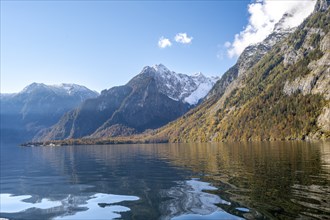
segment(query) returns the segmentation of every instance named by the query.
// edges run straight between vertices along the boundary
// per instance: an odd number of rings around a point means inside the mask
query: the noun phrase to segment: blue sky
[[[81,84],[98,91],[127,83],[127,81],[140,72],[144,66],[162,63],[173,71],[189,74],[201,72],[207,75],[215,75],[220,76],[231,66],[235,63],[237,56],[228,57],[225,43],[233,42],[236,34],[240,33],[248,23],[249,16],[248,7],[251,1],[171,1],[167,2],[135,1],[1,1],[1,93],[17,92],[27,85],[33,82],[41,82],[47,84],[74,83]],[[186,33],[188,37],[192,37],[191,42],[186,44],[176,42],[174,38],[179,33]],[[172,43],[171,47],[160,48],[158,42],[161,37],[168,38]]]

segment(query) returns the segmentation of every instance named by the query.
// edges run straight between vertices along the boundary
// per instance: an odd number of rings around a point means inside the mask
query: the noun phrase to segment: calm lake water
[[[165,144],[131,145],[87,146],[44,147],[25,148],[12,144],[1,144],[1,172],[0,217],[11,219],[145,219],[272,219],[309,218],[330,219],[330,143],[283,142],[273,143],[200,144]]]

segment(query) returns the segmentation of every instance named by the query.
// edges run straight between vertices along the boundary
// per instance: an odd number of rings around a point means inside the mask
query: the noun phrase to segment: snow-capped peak
[[[42,83],[38,83],[34,82],[33,83],[25,87],[20,93],[30,93],[36,90],[37,89],[47,88],[48,87],[44,84]]]
[[[218,79],[217,77],[207,77],[200,72],[196,73],[192,75],[188,75],[172,71],[162,64],[158,64],[151,67],[147,66],[142,70],[141,74],[146,74],[155,78],[156,83],[159,91],[166,95],[173,100],[185,102],[191,105],[197,104],[201,99],[205,97],[210,90]]]
[[[157,72],[160,73],[170,72],[170,71],[167,67],[162,64],[157,64],[151,67]]]
[[[79,85],[75,84],[67,83],[61,83],[63,84],[49,86],[50,88],[57,89],[64,91],[68,94],[70,95],[72,94],[85,92],[90,91],[89,89],[84,86]]]
[[[68,96],[75,95],[93,97],[98,95],[98,93],[90,90],[84,86],[79,85],[75,84],[64,83],[57,85],[46,85],[42,83],[35,83],[35,82],[25,87],[19,94],[30,93],[34,92],[49,91],[53,92],[58,95],[70,95]]]
[[[193,77],[205,77],[201,72],[197,72],[197,73],[190,75]]]

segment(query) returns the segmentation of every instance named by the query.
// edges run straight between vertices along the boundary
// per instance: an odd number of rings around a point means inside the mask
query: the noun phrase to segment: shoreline
[[[173,143],[232,143],[240,143],[267,142],[293,142],[297,141],[308,142],[326,142],[330,141],[330,138],[320,139],[312,139],[308,138],[300,139],[287,138],[289,139],[280,138],[279,139],[275,139],[253,140],[242,140],[228,141],[226,140],[218,142],[211,142],[213,141],[205,142],[182,142],[176,141],[178,142],[172,142],[168,140],[152,140],[148,139],[142,140],[143,139],[137,140],[115,139],[108,139],[104,140],[96,139],[76,139],[62,140],[58,140],[39,142],[26,142],[19,145],[25,147],[49,147],[68,146],[91,145],[109,145],[132,144],[150,144]]]

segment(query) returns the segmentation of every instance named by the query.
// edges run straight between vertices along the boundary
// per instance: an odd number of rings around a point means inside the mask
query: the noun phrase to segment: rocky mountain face
[[[1,94],[0,98],[1,104],[1,139],[9,139],[11,136],[20,137],[23,141],[33,137],[37,132],[56,123],[64,113],[74,108],[87,99],[97,97],[98,93],[90,90],[83,86],[72,84],[64,84],[53,86],[46,85],[41,83],[34,83],[24,88],[21,92],[14,94]]]
[[[318,0],[313,13],[298,27],[294,30],[285,30],[280,24],[276,26],[274,32],[263,42],[246,48],[238,60],[237,64],[227,71],[224,75],[216,84],[203,103],[174,122],[154,132],[148,138],[155,138],[161,140],[167,139],[172,142],[215,141],[298,139],[321,139],[330,137],[330,40],[329,25],[330,21],[329,4],[326,0]]]
[[[218,78],[209,78],[200,73],[190,76],[183,74],[178,74],[169,70],[164,65],[160,64],[152,67],[147,66],[136,76],[125,85],[111,88],[111,89],[102,91],[100,96],[94,99],[90,99],[86,101],[76,109],[65,114],[56,125],[39,133],[34,140],[53,140],[86,137],[94,137],[116,136],[129,135],[142,132],[148,129],[154,129],[162,126],[182,115],[201,101],[206,95],[215,83]]]

